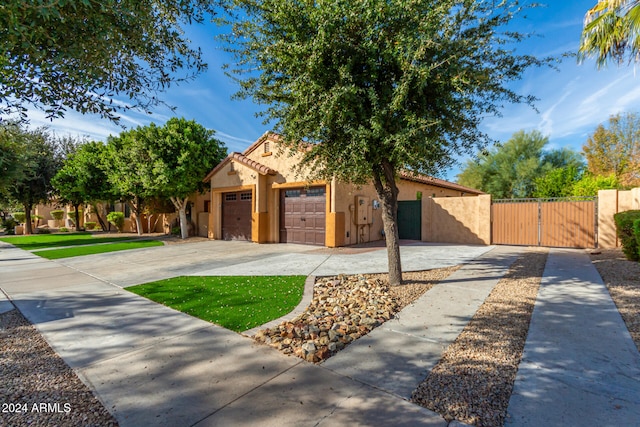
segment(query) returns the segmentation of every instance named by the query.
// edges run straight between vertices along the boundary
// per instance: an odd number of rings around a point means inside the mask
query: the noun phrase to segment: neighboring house
[[[34,214],[44,217],[39,225],[46,225],[50,228],[55,229],[62,227],[75,228],[73,221],[74,217],[71,206],[58,206],[55,201],[45,204],[39,204],[34,209]],[[208,237],[208,210],[211,197],[208,191],[203,194],[194,193],[190,198],[190,206],[187,210],[187,218],[193,225],[193,235]],[[145,214],[142,222],[144,234],[151,228],[151,232],[169,234],[177,221],[177,212],[153,214],[149,217]],[[101,215],[106,222],[106,207],[111,211],[119,211],[125,214],[124,232],[135,232],[136,227],[135,216],[125,203],[117,202],[105,207],[101,202],[98,207],[103,211]],[[88,221],[99,223],[91,205],[81,206],[82,213],[80,220],[82,227]],[[66,213],[59,223],[53,220],[50,213],[53,210],[62,210]],[[113,225],[111,231],[116,231]]]
[[[279,135],[267,132],[241,154],[233,152],[202,180],[211,184],[211,206],[202,208],[209,212],[208,237],[212,239],[239,240],[248,240],[259,243],[297,243],[336,247],[384,239],[379,201],[373,185],[359,186],[332,181],[308,181],[293,172],[301,156],[279,155]],[[414,201],[429,197],[447,197],[476,196],[485,193],[442,180],[418,174],[402,173],[398,182],[399,194],[399,229],[401,238],[420,239],[421,203]],[[411,225],[417,225],[417,234]]]

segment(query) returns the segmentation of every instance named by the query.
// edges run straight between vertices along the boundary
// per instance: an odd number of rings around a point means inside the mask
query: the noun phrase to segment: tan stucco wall
[[[433,198],[423,198],[422,209],[422,240],[430,242],[467,244],[491,244],[491,195],[481,195],[476,197],[455,197]]]
[[[629,210],[636,210],[640,209],[640,188],[636,188],[627,191],[611,190],[600,190],[598,193],[598,247],[603,248],[614,248],[620,245],[616,235],[616,229],[613,216],[617,213]]]

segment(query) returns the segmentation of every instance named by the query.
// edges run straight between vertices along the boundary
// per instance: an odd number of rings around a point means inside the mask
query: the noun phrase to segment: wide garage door
[[[318,245],[325,245],[325,221],[326,215],[325,210],[326,206],[325,187],[316,187],[287,189],[281,191],[280,230],[280,243],[296,243]]]
[[[252,191],[242,191],[240,192],[231,192],[222,194],[222,234],[224,240],[251,240],[251,228],[252,195]]]

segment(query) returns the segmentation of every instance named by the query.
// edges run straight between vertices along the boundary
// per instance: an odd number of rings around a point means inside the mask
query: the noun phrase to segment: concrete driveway
[[[332,249],[292,244],[257,244],[249,242],[216,240],[175,244],[132,251],[107,253],[57,260],[60,264],[81,271],[101,280],[123,287],[184,275],[310,275],[323,276],[344,273],[373,273],[387,271],[387,255],[385,247],[380,245]],[[467,263],[493,248],[489,246],[428,244],[421,242],[405,242],[401,248],[403,271],[415,271]]]

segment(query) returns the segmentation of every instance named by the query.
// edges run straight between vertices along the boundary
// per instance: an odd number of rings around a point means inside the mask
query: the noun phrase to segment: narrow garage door
[[[311,187],[309,188],[301,188],[289,189],[281,191],[280,232],[280,243],[296,243],[318,245],[325,245],[325,210],[326,204],[325,187]]]
[[[244,191],[242,192],[231,192],[222,194],[222,235],[224,240],[251,240],[251,225],[252,195],[251,191]]]

